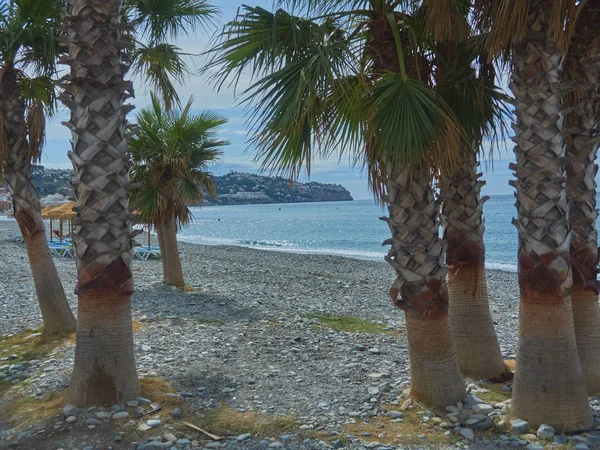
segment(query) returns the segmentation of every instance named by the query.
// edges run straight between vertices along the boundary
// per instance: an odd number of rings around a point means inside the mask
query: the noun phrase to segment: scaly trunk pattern
[[[520,294],[519,338],[511,411],[514,416],[526,420],[534,427],[548,423],[560,431],[586,428],[593,424],[583,373],[577,351],[570,295],[572,280],[570,257],[570,234],[565,183],[565,149],[563,135],[563,115],[561,77],[563,59],[554,42],[548,35],[550,8],[548,0],[531,0],[527,22],[528,32],[525,38],[513,48],[513,71],[510,87],[515,97],[516,120],[514,131],[516,163],[509,166],[515,171],[516,181],[511,182],[516,189],[518,218],[513,221],[519,233],[518,263]]]
[[[126,127],[126,115],[133,107],[124,104],[125,100],[133,95],[132,84],[123,78],[128,68],[121,60],[121,49],[126,46],[122,33],[121,14],[122,0],[68,0],[65,27],[69,53],[63,61],[70,66],[70,75],[63,77],[65,92],[61,99],[71,111],[71,119],[66,125],[71,129],[73,151],[68,153],[73,163],[76,179],[77,215],[76,222],[81,228],[73,237],[77,258],[78,280],[76,290],[79,308],[74,370],[71,379],[68,401],[76,405],[112,405],[133,398],[140,392],[134,357],[130,301],[134,286],[131,268],[133,234],[129,209],[129,166]]]
[[[598,284],[597,277],[598,255],[598,234],[596,230],[597,211],[596,206],[596,181],[597,167],[595,163],[598,147],[598,107],[599,109],[598,74],[600,67],[600,38],[597,27],[600,22],[600,0],[588,0],[578,20],[576,33],[571,44],[565,64],[569,66],[568,75],[575,84],[573,95],[567,95],[565,99],[568,104],[572,98],[574,110],[570,117],[569,131],[566,135],[566,146],[568,158],[567,171],[567,193],[570,204],[569,221],[572,232],[571,249],[571,262],[573,277],[573,285],[571,297],[576,338],[578,351],[586,382],[588,393],[600,393],[600,305],[598,301]]]
[[[489,307],[485,265],[485,259],[483,206],[489,197],[481,197],[481,187],[486,183],[480,180],[481,174],[477,172],[478,161],[474,152],[464,158],[463,165],[444,182],[442,188],[442,220],[444,227],[444,238],[447,244],[446,263],[449,273],[448,281],[449,295],[449,317],[451,330],[462,373],[477,379],[486,379],[501,378],[507,371],[501,353]]]
[[[451,337],[448,320],[448,295],[444,262],[444,245],[439,236],[438,203],[435,199],[430,170],[417,164],[389,174],[387,183],[389,218],[381,218],[388,223],[393,238],[386,242],[392,245],[386,260],[396,271],[397,277],[390,292],[394,303],[405,312],[411,371],[411,394],[416,398],[440,409],[463,400],[466,394],[465,387]]]
[[[27,140],[25,116],[25,105],[20,95],[21,90],[19,86],[16,71],[7,68],[1,76],[0,93],[0,109],[3,115],[4,132],[8,146],[8,156],[4,173],[4,177],[13,199],[14,214],[25,242],[37,296],[44,324],[44,333],[53,334],[66,334],[74,332],[76,325],[47,243],[44,224],[41,215],[41,207],[38,195],[32,180],[33,170]]]
[[[168,275],[168,266],[166,263],[166,259],[163,255],[165,254],[164,232],[158,220],[155,223],[155,229],[157,234],[157,238],[159,246],[161,253],[161,262],[163,274],[163,282],[167,283]]]
[[[167,267],[166,282],[167,284],[178,287],[184,287],[185,284],[183,276],[181,260],[180,261],[177,240],[177,227],[174,215],[163,228],[164,252],[161,248],[161,253]]]

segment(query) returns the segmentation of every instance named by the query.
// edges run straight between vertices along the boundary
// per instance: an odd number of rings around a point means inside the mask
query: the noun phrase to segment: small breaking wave
[[[486,269],[491,270],[496,270],[515,273],[519,270],[517,270],[517,265],[508,263],[492,262],[486,262],[485,267],[486,265]]]

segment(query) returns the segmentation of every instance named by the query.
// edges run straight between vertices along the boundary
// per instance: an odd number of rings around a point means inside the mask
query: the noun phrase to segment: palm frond
[[[173,82],[177,82],[182,83],[189,73],[184,57],[189,55],[183,52],[177,47],[171,44],[163,43],[152,46],[148,46],[138,43],[133,52],[132,71],[141,76],[149,82],[149,88],[160,93],[166,109],[169,111],[173,108],[173,102],[180,106],[180,100]]]
[[[133,26],[137,34],[149,41],[150,46],[166,42],[169,38],[175,40],[182,34],[189,34],[189,31],[210,26],[219,14],[219,9],[204,0],[125,0],[125,8],[128,22]]]

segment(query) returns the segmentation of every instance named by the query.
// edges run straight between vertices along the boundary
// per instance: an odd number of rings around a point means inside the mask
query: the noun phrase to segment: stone
[[[465,439],[469,440],[473,440],[475,436],[474,437],[474,433],[471,429],[467,428],[461,428],[460,433]]]
[[[404,417],[404,413],[394,410],[389,410],[386,415],[391,418],[394,419],[402,418]]]
[[[475,414],[488,415],[492,412],[494,411],[494,409],[491,405],[485,404],[474,404],[472,409]]]
[[[368,353],[374,355],[379,355],[381,352],[379,348],[375,347],[368,349]]]
[[[526,450],[544,450],[543,446],[541,444],[537,443],[532,443],[534,444],[528,444],[526,448]]]
[[[181,438],[176,441],[176,445],[184,447],[191,444],[193,443],[189,440],[185,438]]]
[[[144,450],[163,450],[168,449],[173,445],[170,443],[165,443],[158,441],[155,440],[142,445],[144,446],[141,448]]]
[[[183,415],[183,413],[181,409],[180,408],[176,408],[172,411],[171,415],[172,417],[177,419],[182,417]]]
[[[380,393],[387,392],[390,390],[390,384],[388,383],[383,383],[379,385],[378,386],[378,390]]]
[[[78,408],[71,404],[67,404],[62,408],[63,414],[65,417],[77,415],[79,411]]]
[[[103,422],[102,421],[95,418],[88,418],[86,423],[88,424],[86,425],[92,425],[96,426],[98,425],[102,425]]]
[[[548,439],[548,440],[553,438],[555,434],[555,429],[551,426],[546,424],[542,424],[538,429],[536,434],[539,439]]]
[[[378,387],[376,387],[370,386],[372,387],[368,387],[368,394],[371,396],[377,396],[380,392]]]
[[[519,436],[520,439],[526,441],[533,443],[534,442],[538,439],[537,438],[534,434],[527,433],[529,434],[526,434]]]
[[[573,447],[574,449],[575,450],[589,450],[589,448],[586,444],[582,443],[579,443]]]
[[[488,418],[481,422],[476,425],[476,428],[479,430],[486,431],[492,428],[493,428],[494,424],[491,418],[489,416]]]
[[[343,440],[339,439],[335,441],[330,445],[335,449],[343,448],[344,446]]]
[[[70,424],[75,423],[77,421],[77,417],[75,416],[70,416],[66,418],[66,422]]]
[[[511,424],[511,432],[516,435],[519,435],[526,434],[529,428],[529,423],[523,420],[519,419],[515,419],[510,422]]]
[[[151,429],[151,427],[144,423],[140,424],[138,427],[139,432],[140,431],[146,431],[150,429]]]
[[[135,399],[139,402],[137,403],[148,404],[152,403],[151,400],[148,399],[143,397],[138,397]]]
[[[171,433],[165,433],[163,436],[164,439],[169,442],[176,442],[177,440],[176,436]]]
[[[359,351],[365,351],[368,349],[363,345],[359,344],[355,344],[354,346],[354,350]]]
[[[149,419],[151,420],[147,420],[146,423],[149,427],[154,428],[160,426],[162,422],[160,421],[162,420],[154,419]]]
[[[147,352],[153,349],[152,348],[152,347],[148,345],[144,344],[143,343],[141,347],[142,351]]]
[[[116,404],[112,406],[111,409],[114,413],[116,413],[124,411],[124,407],[122,405]]]
[[[269,444],[269,448],[282,448],[283,446],[282,442],[276,441]]]
[[[125,411],[120,411],[122,412],[118,412],[112,415],[112,420],[119,420],[124,419],[129,417],[129,412]]]
[[[468,409],[473,409],[473,406],[477,404],[485,404],[486,402],[480,399],[480,398],[473,394],[470,394],[465,398],[463,406]],[[460,404],[461,402],[460,401],[458,405],[457,403],[457,407],[462,410],[464,408],[460,408]]]
[[[252,438],[252,434],[250,433],[244,433],[246,434],[242,434],[236,437],[237,441],[242,442],[248,440]]]
[[[138,407],[139,403],[137,400],[130,400],[132,401],[128,401],[126,404],[127,407]]]
[[[111,412],[101,411],[95,414],[96,418],[97,418],[100,420],[110,419],[112,416]]]

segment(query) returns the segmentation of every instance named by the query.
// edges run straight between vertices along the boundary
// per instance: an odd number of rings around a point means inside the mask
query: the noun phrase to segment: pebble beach
[[[132,298],[133,317],[138,324],[134,337],[136,359],[140,377],[159,377],[169,381],[178,395],[199,411],[226,405],[238,411],[263,413],[296,418],[304,428],[336,432],[350,418],[368,418],[386,413],[380,404],[398,404],[398,398],[409,385],[409,364],[403,312],[394,308],[387,293],[394,278],[393,270],[384,262],[359,260],[335,256],[285,253],[229,246],[207,246],[182,242],[184,277],[189,287],[183,291],[163,285],[160,260],[133,261],[136,291]],[[9,240],[9,235],[17,232],[16,222],[0,221],[0,228],[0,334],[4,336],[39,327],[41,320],[24,246]],[[505,359],[514,359],[518,324],[518,291],[516,273],[488,270],[487,275],[492,314]],[[48,359],[27,364],[19,375],[28,382],[18,390],[18,395],[40,396],[67,388],[72,367],[74,344],[68,343],[55,349]],[[75,314],[76,300],[73,292],[76,275],[75,260],[55,257],[55,263]],[[309,443],[296,442],[291,448],[308,448]],[[369,448],[358,438],[353,447]],[[424,443],[419,448],[442,448]],[[471,448],[487,448],[484,441]],[[356,332],[348,331],[355,319]],[[253,448],[250,441],[243,448]]]

